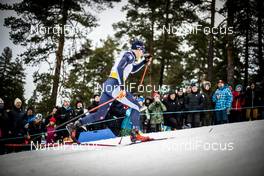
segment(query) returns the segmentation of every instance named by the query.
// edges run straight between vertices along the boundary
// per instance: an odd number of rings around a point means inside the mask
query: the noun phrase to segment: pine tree
[[[5,102],[6,109],[7,108],[11,108],[13,104],[13,102],[15,98],[20,98],[24,103],[24,83],[25,75],[23,66],[22,62],[17,59],[14,60],[16,61],[12,61],[12,51],[9,47],[5,47],[2,54],[0,57],[0,88],[1,86],[0,96]]]
[[[66,49],[65,46],[67,41],[71,40],[82,40],[87,38],[88,30],[97,25],[96,21],[97,21],[96,17],[89,12],[87,8],[92,8],[97,9],[98,12],[106,6],[108,7],[112,7],[112,2],[117,2],[121,0],[102,1],[92,0],[93,1],[85,0],[41,0],[37,1],[31,0],[23,0],[12,5],[0,4],[1,9],[9,10],[13,10],[17,13],[18,17],[9,17],[5,19],[5,25],[10,28],[11,28],[10,37],[15,44],[20,44],[27,47],[27,51],[22,54],[25,63],[29,64],[38,64],[43,61],[45,61],[53,63],[53,69],[51,97],[51,104],[55,105],[56,103],[61,74],[61,68]]]

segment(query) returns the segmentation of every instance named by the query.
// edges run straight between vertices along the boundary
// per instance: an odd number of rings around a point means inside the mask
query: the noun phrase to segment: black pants
[[[200,127],[200,113],[189,113],[187,117],[187,125],[189,122],[192,126],[192,127],[196,128],[194,127]]]
[[[161,130],[161,124],[151,124],[150,131],[153,132],[160,132]]]

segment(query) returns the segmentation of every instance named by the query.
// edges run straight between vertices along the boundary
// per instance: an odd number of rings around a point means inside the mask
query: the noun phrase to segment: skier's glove
[[[145,62],[146,63],[149,65],[151,63],[152,59],[152,55],[148,53],[146,54],[144,54]]]
[[[126,95],[126,94],[125,90],[121,90],[118,95],[117,98],[120,99],[124,98]]]

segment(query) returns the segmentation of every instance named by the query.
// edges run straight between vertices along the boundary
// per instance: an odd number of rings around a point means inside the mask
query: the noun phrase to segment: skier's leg
[[[103,106],[98,109],[95,113],[91,113],[80,119],[81,124],[83,125],[95,122],[96,121],[103,120],[105,117],[109,109],[110,105],[111,104],[107,104]],[[104,92],[101,96],[100,100],[99,105],[103,103],[108,101],[114,97],[109,96],[108,94]]]
[[[89,123],[90,123],[104,119],[106,115],[108,110],[109,110],[110,104],[106,104],[98,109],[95,113],[91,113],[84,117],[78,120],[74,123],[71,123],[66,126],[66,128],[68,132],[71,137],[71,138],[74,142],[78,142],[76,138],[77,138],[77,133],[78,129],[82,128],[82,127],[86,129],[85,125]],[[111,99],[112,97],[108,95],[108,94],[104,92],[101,97],[100,99],[100,103],[98,104],[101,104]]]
[[[131,112],[130,117],[133,127],[132,131],[131,132],[130,138],[132,142],[134,142],[138,140],[141,141],[146,141],[151,140],[151,138],[146,136],[142,136],[139,134],[140,122],[140,106],[138,102],[135,99],[131,93],[127,92],[125,97],[120,99],[116,99],[119,101],[123,104],[126,105],[132,109]],[[116,87],[112,94],[113,97],[117,97],[117,96],[120,91],[120,87]]]

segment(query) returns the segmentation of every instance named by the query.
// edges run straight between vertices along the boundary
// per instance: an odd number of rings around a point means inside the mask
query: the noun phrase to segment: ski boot
[[[73,123],[69,123],[66,127],[67,130],[71,139],[73,140],[73,142],[79,143],[77,139],[77,130],[81,128],[85,129],[87,132],[87,129],[81,124],[80,120],[77,120],[77,121]]]
[[[132,129],[131,133],[130,134],[130,138],[131,142],[135,143],[137,141],[144,142],[152,140],[154,140],[148,136],[142,136],[139,131],[138,129]]]

